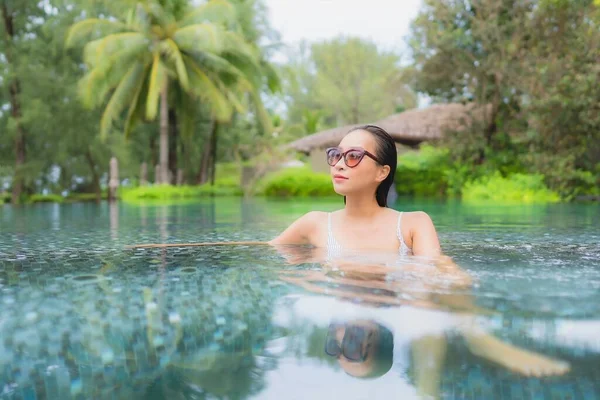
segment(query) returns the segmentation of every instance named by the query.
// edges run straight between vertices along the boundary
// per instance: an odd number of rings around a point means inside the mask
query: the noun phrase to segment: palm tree
[[[237,95],[243,91],[254,91],[253,80],[261,74],[260,62],[254,49],[248,45],[237,31],[235,9],[226,0],[212,0],[199,7],[189,7],[188,2],[161,0],[138,1],[123,20],[90,18],[79,22],[71,27],[67,39],[67,48],[92,37],[84,48],[84,61],[90,69],[80,82],[80,94],[85,104],[90,107],[100,106],[110,96],[101,119],[101,134],[104,138],[125,111],[124,131],[127,136],[138,121],[153,121],[158,113],[158,103],[160,98],[160,154],[159,158],[161,183],[168,183],[169,98],[175,99],[177,109],[183,112],[183,130],[188,132],[192,130],[191,117],[197,98],[208,103],[216,121],[229,121],[234,110],[243,110]],[[237,90],[231,90],[232,84]]]

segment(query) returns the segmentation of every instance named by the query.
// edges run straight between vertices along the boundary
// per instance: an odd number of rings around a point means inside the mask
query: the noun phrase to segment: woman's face
[[[338,363],[346,373],[356,377],[361,377],[369,374],[373,368],[374,352],[375,344],[379,338],[376,327],[371,321],[355,321],[350,325],[360,327],[366,329],[369,333],[360,345],[362,349],[362,354],[366,354],[364,361],[358,362],[346,359],[347,358],[341,353],[338,358]],[[338,343],[341,344],[347,329],[349,325],[337,327],[335,335]]]
[[[330,174],[332,179],[335,192],[341,195],[347,196],[357,192],[370,191],[374,192],[377,187],[385,178],[389,172],[389,167],[382,166],[370,157],[365,154],[359,164],[352,168],[347,166],[343,157],[334,165],[330,167]],[[376,142],[372,135],[368,132],[363,130],[356,130],[346,135],[339,144],[338,149],[343,153],[351,149],[365,150],[377,157],[377,149]]]

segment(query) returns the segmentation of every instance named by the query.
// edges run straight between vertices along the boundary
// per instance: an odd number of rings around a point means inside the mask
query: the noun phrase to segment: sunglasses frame
[[[343,153],[339,147],[331,147],[326,149],[327,161],[328,165],[333,167],[342,159],[344,160],[344,164],[349,168],[354,168],[358,166],[362,161],[365,155],[369,157],[381,165],[383,164],[376,156],[362,148],[349,148]],[[352,166],[348,165],[346,157],[349,152],[360,152],[360,157],[357,163]],[[329,163],[329,151],[336,150],[340,152],[340,157],[333,165]]]
[[[368,351],[371,345],[369,342],[363,350],[362,341],[371,337],[373,333],[372,332],[366,333],[367,328],[354,326],[346,327],[342,340],[342,344],[338,343],[337,339],[335,336],[336,329],[340,326],[335,325],[330,327],[327,334],[324,349],[326,354],[332,357],[338,357],[342,354],[349,362],[364,362],[367,357]],[[349,338],[355,332],[361,332],[363,336],[360,342],[360,358],[356,359],[348,356],[346,353],[347,342]],[[336,350],[333,354],[328,351],[328,346],[332,340],[336,345]],[[351,335],[347,334],[351,332]]]

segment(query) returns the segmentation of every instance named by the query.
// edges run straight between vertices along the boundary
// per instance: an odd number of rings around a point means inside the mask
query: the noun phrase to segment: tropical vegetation
[[[550,201],[600,197],[600,4],[591,0],[471,0],[462,2],[425,0],[408,37],[396,39],[408,43],[409,55],[387,50],[366,39],[342,36],[318,42],[287,46],[271,26],[263,0],[47,0],[43,2],[0,2],[0,202],[74,201],[107,198],[110,158],[118,159],[121,200],[192,198],[215,195],[328,196],[333,193],[327,178],[304,167],[281,171],[278,167],[287,160],[309,161],[281,145],[326,128],[372,121],[415,107],[423,97],[433,103],[458,102],[485,105],[491,110],[488,120],[468,131],[446,133],[443,139],[400,154],[395,187],[401,196],[460,196],[469,201]]]

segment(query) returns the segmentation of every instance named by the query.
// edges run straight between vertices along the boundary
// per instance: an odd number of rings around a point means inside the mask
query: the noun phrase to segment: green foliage
[[[399,195],[432,196],[444,196],[449,186],[450,181],[449,176],[450,167],[449,150],[444,148],[438,148],[424,144],[419,151],[410,151],[398,157],[398,163],[395,177],[396,189]],[[452,184],[457,184],[453,180]]]
[[[394,113],[398,106],[406,109],[415,107],[417,102],[415,93],[408,87],[403,69],[399,67],[399,56],[392,52],[384,51],[368,40],[350,37],[339,37],[331,40],[311,44],[303,43],[290,54],[290,62],[280,68],[284,87],[282,99],[286,106],[288,116],[283,132],[292,140],[301,136],[313,133],[318,130],[336,126],[374,121]]]
[[[530,204],[528,203],[550,203],[559,202],[560,198],[559,194],[547,188],[544,182],[544,176],[539,174],[513,174],[505,178],[498,172],[493,175],[484,177],[474,181],[468,182],[464,187],[462,193],[463,200],[469,202],[485,202]]]
[[[96,201],[96,194],[94,193],[70,193],[66,196],[65,201],[72,202],[85,202]],[[107,200],[108,198],[108,193],[107,191],[103,191],[100,196],[102,200]]]
[[[121,189],[121,198],[127,202],[136,202],[144,200],[157,201],[196,199],[213,196],[238,196],[242,194],[239,184],[234,183],[231,179],[224,179],[222,180],[216,180],[214,186],[207,184],[196,186],[179,186],[165,185],[143,186],[132,188],[125,188]]]
[[[296,196],[301,197],[316,197],[335,196],[330,176],[323,173],[316,173],[305,167],[299,167],[297,168],[287,168],[269,175],[259,182],[256,189],[257,194],[269,196],[282,197]]]
[[[28,204],[29,203],[46,203],[50,202],[55,203],[61,203],[65,200],[64,199],[61,195],[53,194],[45,194],[47,195],[39,194],[35,194],[31,196],[27,199]]]
[[[216,179],[222,182],[226,179],[235,180],[239,183],[240,175],[241,174],[240,167],[239,163],[229,162],[222,163],[216,163],[216,169],[215,176],[216,174]]]
[[[437,101],[472,102],[489,107],[489,116],[466,131],[445,135],[445,144],[451,148],[453,161],[466,165],[472,172],[499,170],[503,176],[519,173],[543,174],[548,186],[566,199],[594,191],[593,186],[599,183],[594,167],[600,162],[600,113],[597,105],[600,98],[600,88],[598,84],[600,51],[600,9],[590,1],[544,0],[509,1],[481,0],[476,2],[425,0],[423,8],[413,24],[410,41],[415,63],[411,74],[414,87]],[[458,180],[469,175],[469,171],[461,171]]]
[[[0,204],[9,203],[11,200],[11,194],[9,193],[0,193]]]
[[[74,24],[65,41],[68,47],[87,41],[84,50],[84,60],[90,69],[81,82],[81,96],[89,107],[99,106],[110,93],[110,98],[103,115],[101,125],[101,134],[106,135],[123,112],[128,110],[125,122],[126,135],[140,119],[154,120],[158,112],[158,102],[161,90],[170,80],[182,100],[192,102],[199,99],[210,104],[215,118],[221,121],[229,121],[235,108],[241,112],[233,92],[242,87],[253,87],[252,82],[259,79],[260,73],[254,51],[236,31],[228,29],[235,21],[234,6],[223,0],[206,3],[194,9],[189,3],[184,11],[176,12],[157,3],[152,5],[138,2],[123,21],[90,18]],[[100,38],[93,36],[97,32],[103,32]],[[236,88],[226,84],[235,82]]]

